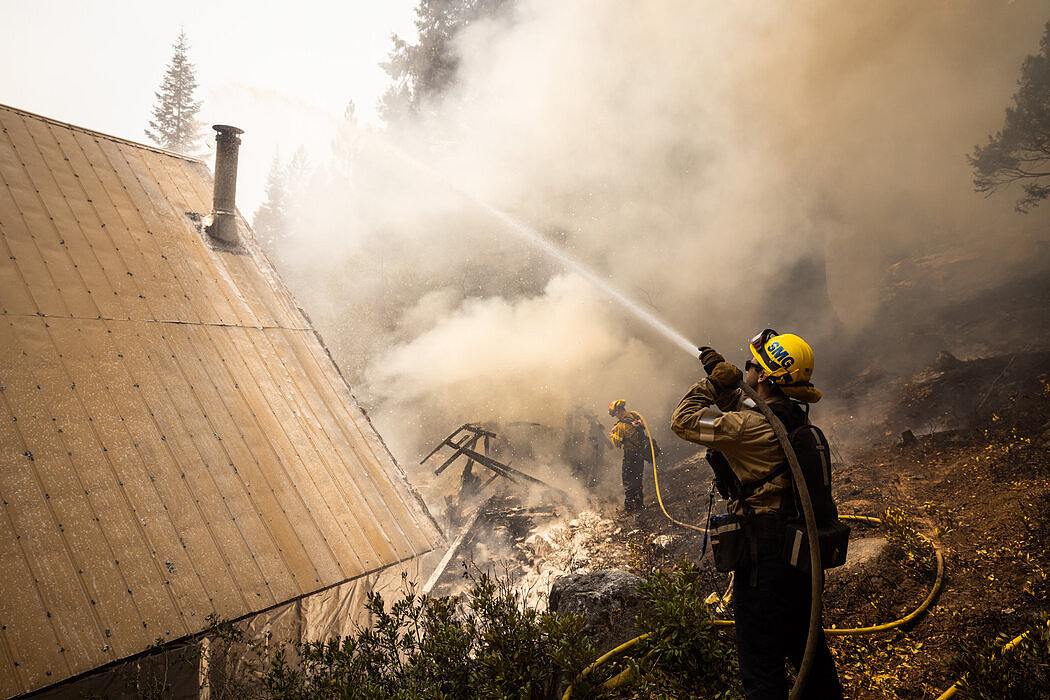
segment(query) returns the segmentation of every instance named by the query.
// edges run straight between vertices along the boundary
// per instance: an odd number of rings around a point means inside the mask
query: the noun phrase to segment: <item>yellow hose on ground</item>
[[[828,636],[856,636],[884,632],[904,625],[913,620],[927,610],[943,586],[944,572],[943,552],[935,542],[918,532],[917,534],[933,546],[936,565],[936,578],[931,590],[919,606],[907,615],[891,622],[860,628],[825,628],[824,633]],[[587,677],[597,668],[627,651],[640,642],[649,637],[647,633],[630,640],[601,656],[581,673],[579,679]],[[877,524],[881,524],[882,520],[874,516],[844,515],[840,519]],[[713,619],[712,623],[719,627],[730,627],[735,625],[734,620]],[[605,683],[613,682],[613,686],[622,684],[626,679],[622,677],[625,671]],[[956,691],[955,686],[936,700],[946,700]],[[1015,646],[1025,635],[1021,635],[1003,648],[1007,650]],[[562,700],[570,700],[573,685],[569,685]]]
[[[944,574],[944,565],[943,552],[936,542],[920,533],[916,533],[933,547],[936,565],[936,575],[934,584],[929,593],[919,606],[907,615],[891,622],[867,627],[855,628],[825,629],[825,634],[832,636],[852,636],[877,633],[893,629],[909,623],[928,609],[939,592],[943,584]],[[854,520],[876,524],[881,524],[881,519],[870,516],[858,516],[842,515],[839,519]]]
[[[943,584],[944,576],[944,564],[943,553],[938,544],[920,533],[916,533],[933,547],[936,569],[935,581],[928,594],[919,606],[903,617],[890,622],[859,628],[824,628],[826,636],[857,636],[888,631],[904,625],[912,621],[928,609],[939,592]],[[871,516],[841,515],[839,519],[866,522],[872,524],[881,524],[881,519]],[[715,626],[731,626],[735,624],[733,620],[713,619]]]
[[[654,481],[655,491],[660,508],[666,517],[674,523],[687,528],[702,532],[706,531],[704,528],[677,520],[668,513],[662,501],[657,473],[655,447],[651,435],[650,431],[644,417],[641,413],[638,413],[649,440],[650,451],[652,458]]]
[[[563,696],[562,700],[570,700],[574,685],[588,676],[596,669],[607,662],[619,656],[640,642],[649,637],[649,633],[646,633],[627,641],[602,655],[583,670],[574,682],[568,686]]]

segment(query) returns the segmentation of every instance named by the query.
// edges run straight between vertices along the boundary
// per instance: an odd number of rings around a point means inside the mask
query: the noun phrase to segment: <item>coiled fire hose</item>
[[[871,626],[855,628],[824,628],[824,633],[828,636],[856,636],[882,633],[902,626],[912,621],[925,612],[930,606],[942,587],[944,578],[944,566],[943,553],[938,544],[920,533],[916,533],[933,547],[936,567],[935,581],[926,597],[916,608],[906,615],[893,621]],[[574,684],[587,677],[601,666],[622,655],[651,635],[647,633],[627,641],[604,654],[582,671]],[[628,669],[604,682],[602,686],[609,689],[617,687],[628,681],[631,673]],[[840,519],[857,521],[875,525],[882,524],[881,519],[872,516],[854,515],[839,515]],[[712,619],[713,625],[719,627],[730,627],[735,624],[733,620]],[[955,686],[947,692],[936,700],[948,700],[955,692]],[[1007,650],[1021,641],[1022,635],[1003,648]],[[563,696],[563,700],[570,700],[572,689],[571,685]]]
[[[795,699],[804,687],[803,683],[812,665],[817,639],[816,631],[820,628],[822,608],[822,569],[819,553],[819,545],[812,503],[807,489],[797,489],[802,503],[810,549],[811,583],[811,599],[810,622],[806,649],[788,700]],[[938,544],[921,534],[917,533],[933,547],[936,566],[936,577],[929,593],[919,606],[906,616],[890,622],[868,627],[823,629],[827,636],[854,636],[884,632],[904,625],[916,618],[928,609],[943,585],[944,571],[943,553]],[[767,418],[783,448],[796,483],[806,483],[784,426],[752,388],[741,382],[741,388]],[[579,677],[564,691],[563,700],[570,700],[574,684],[585,678],[602,665],[621,655],[649,637],[648,633],[629,640],[604,654],[582,671]],[[658,502],[664,515],[677,524],[700,532],[703,528],[676,520],[667,511],[662,501],[657,473],[655,449],[648,426],[642,416],[642,422],[649,439],[654,469],[654,483]],[[878,517],[857,515],[839,515],[840,519],[857,521],[877,525],[882,522]],[[604,687],[613,688],[625,682],[631,673],[627,670],[602,683]],[[715,619],[713,625],[723,627],[734,626],[734,621]],[[945,700],[954,694],[954,686],[937,700]],[[1024,635],[1020,636],[1007,647],[1015,646]]]

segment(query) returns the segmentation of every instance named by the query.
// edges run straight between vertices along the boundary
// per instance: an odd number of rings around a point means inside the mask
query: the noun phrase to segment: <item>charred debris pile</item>
[[[617,540],[624,526],[616,521],[612,501],[602,496],[610,480],[605,430],[595,416],[588,414],[572,414],[566,427],[554,428],[536,423],[513,423],[500,430],[493,425],[465,424],[452,431],[421,462],[432,466],[436,476],[449,471],[450,492],[444,495],[444,516],[450,530],[449,547],[422,589],[423,594],[450,595],[463,590],[465,569],[490,570],[522,587],[531,603],[544,608],[550,585],[555,577],[585,569],[626,567],[628,558]],[[555,446],[556,454],[544,455],[540,446]]]

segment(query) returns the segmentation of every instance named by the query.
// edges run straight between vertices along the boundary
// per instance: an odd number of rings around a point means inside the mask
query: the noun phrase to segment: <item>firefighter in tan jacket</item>
[[[752,358],[745,363],[746,375],[711,348],[701,347],[700,361],[707,374],[691,387],[672,415],[671,428],[680,438],[709,447],[708,459],[714,469],[716,487],[728,501],[727,510],[741,519],[746,536],[745,554],[735,564],[733,598],[740,673],[747,699],[787,698],[789,688],[785,674],[785,659],[798,667],[806,646],[811,596],[809,575],[790,566],[783,558],[784,522],[781,507],[784,497],[791,497],[791,478],[784,453],[769,422],[738,387],[745,380],[788,427],[808,423],[808,410],[802,406],[819,401],[821,394],[809,382],[813,367],[813,351],[800,337],[767,329],[751,341]],[[818,652],[802,697],[835,700],[843,695],[831,654],[821,631]]]
[[[622,478],[625,495],[625,511],[629,513],[643,509],[643,481],[645,452],[649,447],[648,436],[641,416],[637,412],[626,410],[626,401],[618,398],[609,405],[609,414],[617,421],[608,435],[614,447],[623,447]]]
[[[742,483],[754,483],[764,480],[784,463],[784,453],[771,426],[760,412],[753,410],[755,404],[739,390],[722,392],[711,378],[703,378],[690,389],[672,415],[672,430],[683,439],[709,447],[723,455],[731,471],[716,469],[717,486],[726,498],[729,494],[729,487],[734,478]],[[746,499],[746,503],[755,514],[775,513],[779,508],[790,476],[784,471],[765,481]],[[744,515],[744,499],[730,496],[727,505],[728,511],[738,515]],[[773,397],[768,403],[787,402],[783,397]],[[729,377],[740,376],[738,370]]]

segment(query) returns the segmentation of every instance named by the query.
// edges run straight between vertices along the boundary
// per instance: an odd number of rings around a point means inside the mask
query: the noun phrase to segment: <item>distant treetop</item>
[[[1025,214],[1050,195],[1050,185],[1044,184],[1050,176],[1050,21],[1040,42],[1040,52],[1027,57],[1022,65],[1018,91],[1013,96],[1014,107],[1007,107],[1003,128],[982,146],[977,146],[967,158],[973,168],[975,190],[991,195],[1012,182],[1021,182],[1024,195],[1018,200],[1015,209]]]
[[[162,148],[184,154],[192,154],[199,150],[202,137],[202,123],[196,118],[202,102],[194,98],[198,85],[195,74],[195,66],[187,59],[188,41],[184,31],[180,30],[177,40],[173,46],[174,52],[159,89],[155,94],[156,101],[153,108],[153,117],[144,133],[149,139]]]
[[[396,35],[392,35],[393,48],[389,54],[389,61],[380,64],[394,82],[379,101],[378,113],[389,124],[407,118],[415,117],[426,111],[431,103],[448,91],[456,82],[459,63],[454,41],[457,33],[471,23],[481,19],[497,16],[514,8],[516,0],[420,0],[416,10],[417,44],[410,44]]]

